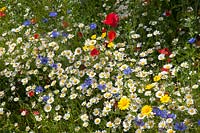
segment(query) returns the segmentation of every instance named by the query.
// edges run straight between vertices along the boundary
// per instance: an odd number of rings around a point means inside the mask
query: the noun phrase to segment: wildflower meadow
[[[182,132],[191,133],[199,133],[200,131],[200,50],[200,0],[0,0],[0,133],[122,133],[178,133]]]

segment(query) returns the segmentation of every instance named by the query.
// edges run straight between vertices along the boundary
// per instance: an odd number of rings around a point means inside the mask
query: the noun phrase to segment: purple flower
[[[54,63],[50,65],[51,67],[56,69],[57,68],[57,64]]]
[[[43,101],[46,102],[47,102],[50,97],[48,96],[43,96]]]
[[[129,67],[122,72],[126,75],[133,73],[132,72],[132,71],[130,67]]]
[[[176,119],[176,114],[170,113],[172,114],[168,114],[167,117],[168,118]]]
[[[143,120],[137,118],[134,120],[136,125],[139,126],[144,126],[145,124]]]
[[[198,120],[198,126],[200,126],[200,120]]]
[[[62,34],[63,37],[68,37],[68,34],[64,32]]]
[[[38,94],[44,91],[43,87],[39,86],[38,87],[37,86],[35,90],[36,94]]]
[[[42,21],[42,22],[47,23],[48,21],[48,19],[47,18],[43,18]]]
[[[197,40],[194,38],[192,38],[188,40],[188,43],[192,44]]]
[[[106,85],[102,85],[100,84],[96,87],[100,90],[104,90],[106,87]]]
[[[55,38],[59,36],[61,34],[59,32],[55,31],[54,30],[51,34],[51,37]]]
[[[95,23],[91,23],[90,26],[91,31],[92,30],[96,29],[97,25]]]
[[[175,123],[174,128],[175,130],[182,131],[186,130],[187,126],[186,128],[186,125],[182,122],[178,123]]]
[[[41,62],[41,64],[47,64],[48,62],[48,57],[45,57],[39,56],[39,58]]]
[[[29,20],[27,20],[23,22],[24,27],[25,26],[27,26],[31,25],[31,21]]]
[[[81,84],[82,89],[88,88],[92,83],[92,79],[91,78],[87,78],[87,80],[86,78],[83,84]]]
[[[165,118],[167,118],[167,114],[168,115],[166,110],[160,110],[160,115],[159,113],[160,117]]]
[[[49,15],[51,17],[55,17],[59,14],[56,12],[50,12]]]

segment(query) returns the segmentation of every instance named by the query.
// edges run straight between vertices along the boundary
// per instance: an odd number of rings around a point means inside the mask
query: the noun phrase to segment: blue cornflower
[[[102,85],[100,84],[96,87],[100,90],[104,90],[106,87],[106,85]]]
[[[42,22],[47,23],[48,21],[48,19],[47,18],[43,18],[42,21]]]
[[[59,36],[61,34],[59,32],[55,31],[54,30],[51,34],[51,37],[55,38]]]
[[[92,30],[96,29],[97,25],[95,23],[91,23],[90,26],[91,31]]]
[[[43,101],[46,102],[48,101],[50,97],[48,96],[43,96]]]
[[[82,89],[88,88],[92,83],[92,79],[91,78],[87,78],[87,80],[86,78],[83,84],[81,84]]]
[[[145,124],[143,120],[137,118],[134,120],[136,125],[139,126],[144,126]]]
[[[170,113],[172,114],[168,114],[167,117],[168,118],[176,119],[176,114]]]
[[[56,12],[50,12],[49,15],[51,17],[55,17],[59,14]]]
[[[160,116],[160,112],[161,110],[159,108],[155,107],[154,106],[152,111],[156,116]]]
[[[88,85],[88,86],[92,84],[92,79],[90,78],[88,78],[83,82]]]
[[[51,67],[56,69],[57,68],[57,64],[54,63],[50,65]]]
[[[31,21],[29,20],[27,20],[23,22],[24,27],[25,26],[27,26],[31,25]]]
[[[38,87],[37,86],[35,90],[36,94],[38,94],[44,91],[43,87],[39,86]]]
[[[127,75],[131,73],[132,73],[132,71],[130,67],[129,67],[122,72],[126,75]]]
[[[197,40],[194,38],[192,38],[188,40],[188,43],[192,44]]]
[[[64,37],[68,37],[69,34],[64,32],[62,32],[62,36]]]
[[[159,112],[160,117],[165,118],[167,118],[167,114],[168,115],[166,110],[160,110],[160,114]]]
[[[198,120],[198,126],[200,126],[200,120]]]
[[[47,64],[48,62],[48,57],[45,57],[39,56],[39,58],[41,62],[41,64]]]
[[[186,128],[186,125],[182,122],[178,123],[175,123],[174,128],[175,130],[182,131],[186,130],[187,126]]]
[[[84,83],[82,84],[81,85],[82,89],[88,88],[90,86],[88,84]]]

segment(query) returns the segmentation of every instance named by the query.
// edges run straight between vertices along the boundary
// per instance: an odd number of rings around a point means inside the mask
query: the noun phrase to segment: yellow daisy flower
[[[95,35],[97,34],[95,34],[90,37],[92,38],[90,39],[95,40],[97,36]]]
[[[144,105],[146,106],[143,106],[141,110],[141,114],[147,116],[152,112],[152,107],[148,105]]]
[[[128,108],[130,104],[130,99],[129,99],[126,97],[122,97],[118,103],[118,107],[120,110],[124,110]]]
[[[161,75],[158,75],[153,78],[154,82],[156,82],[160,80],[161,80]]]
[[[160,99],[161,103],[166,103],[170,101],[170,96],[166,95],[162,96]]]

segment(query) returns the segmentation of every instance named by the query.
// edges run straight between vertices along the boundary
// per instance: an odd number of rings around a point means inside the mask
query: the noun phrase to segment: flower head
[[[192,44],[195,43],[196,39],[197,38],[192,38],[188,40],[188,43]]]
[[[49,15],[49,17],[56,17],[58,13],[56,12],[50,12]]]
[[[148,105],[144,105],[146,106],[143,106],[141,110],[141,114],[147,116],[152,112],[152,107]]]
[[[103,23],[112,27],[116,27],[118,24],[119,20],[119,16],[115,13],[111,13],[107,15],[105,21],[104,19]]]
[[[91,31],[92,30],[96,29],[97,25],[95,23],[91,23],[90,26]]]
[[[130,99],[128,99],[128,98],[124,96],[125,97],[122,97],[118,103],[118,107],[120,110],[124,110],[128,108],[130,104]]]
[[[25,26],[27,26],[31,25],[31,21],[29,20],[27,20],[23,22],[24,27]]]
[[[99,55],[100,51],[99,53],[99,49],[98,51],[95,47],[90,53],[91,56],[95,56]]]
[[[175,123],[174,128],[175,130],[182,131],[186,130],[187,126],[186,128],[186,125],[182,122],[178,123]]]
[[[108,32],[108,37],[110,42],[112,42],[116,37],[116,32],[112,30]]]
[[[168,96],[167,94],[163,96],[160,98],[161,103],[168,103],[170,100],[170,96]]]
[[[153,78],[154,82],[156,82],[160,80],[161,79],[161,75],[158,75]]]

